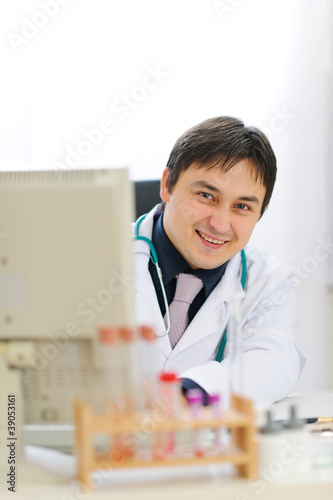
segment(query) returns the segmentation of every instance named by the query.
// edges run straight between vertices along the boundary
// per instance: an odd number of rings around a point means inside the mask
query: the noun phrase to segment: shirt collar
[[[166,287],[169,284],[171,280],[181,273],[185,272],[190,273],[200,278],[203,281],[206,298],[209,295],[218,282],[222,278],[228,262],[223,264],[217,268],[211,269],[203,269],[193,270],[171,242],[166,233],[163,226],[163,212],[155,213],[152,240],[156,250],[163,275],[163,280]]]

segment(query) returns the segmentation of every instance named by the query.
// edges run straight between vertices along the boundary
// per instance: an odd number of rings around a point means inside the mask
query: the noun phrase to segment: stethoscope
[[[146,213],[138,218],[135,224],[134,239],[143,241],[149,246],[151,259],[156,269],[158,278],[160,283],[166,312],[165,316],[166,330],[162,335],[159,335],[159,337],[163,337],[169,334],[170,328],[170,320],[169,307],[164,284],[163,281],[162,271],[161,270],[157,253],[153,243],[150,239],[144,236],[139,235],[139,229],[142,222],[146,217],[148,215]],[[224,352],[227,340],[228,330],[228,326],[226,326],[217,349],[217,353],[215,359],[216,361],[221,362]],[[242,272],[240,281],[243,289],[245,289],[245,285],[247,276],[247,261],[244,249],[242,249],[241,252]]]

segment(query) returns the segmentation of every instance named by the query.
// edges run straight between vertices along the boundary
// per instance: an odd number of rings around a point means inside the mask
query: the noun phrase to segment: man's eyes
[[[250,207],[247,205],[240,203],[242,204],[237,204],[236,207],[242,210],[250,210]]]
[[[211,200],[213,199],[213,196],[210,194],[206,192],[200,192],[198,193],[201,197]]]
[[[251,207],[250,206],[243,203],[237,203],[235,206],[235,208],[240,210],[243,211],[251,211]],[[213,201],[214,201],[214,197],[212,194],[205,192],[198,192],[197,194],[201,197],[208,200]]]

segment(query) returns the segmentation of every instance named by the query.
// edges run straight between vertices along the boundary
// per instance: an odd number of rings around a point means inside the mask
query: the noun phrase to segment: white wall
[[[298,336],[309,359],[299,384],[299,390],[333,388],[333,378],[330,368],[328,327],[324,318],[326,285],[333,282],[332,252],[323,258],[322,242],[333,236],[329,215],[333,216],[329,193],[333,178],[329,168],[332,153],[329,138],[332,134],[332,70],[331,1],[289,0],[228,0],[217,2],[213,0],[130,0],[124,1],[93,0],[18,0],[0,4],[0,19],[2,75],[0,82],[0,162],[37,162],[45,168],[76,168],[80,166],[108,166],[129,165],[133,179],[159,177],[174,142],[185,129],[206,118],[222,114],[238,116],[250,124],[263,128],[270,137],[278,159],[279,174],[273,199],[268,212],[258,226],[252,242],[295,266],[300,278],[300,321]],[[96,144],[87,143],[87,136],[102,125],[104,131],[89,137]]]

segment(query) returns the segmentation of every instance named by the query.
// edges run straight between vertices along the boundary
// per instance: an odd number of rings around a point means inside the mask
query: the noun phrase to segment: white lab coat
[[[295,337],[295,328],[297,323],[295,282],[287,266],[249,246],[245,248],[247,260],[247,283],[240,313],[243,343],[243,389],[245,394],[259,404],[268,405],[287,396],[293,389],[299,377],[305,361],[305,355],[297,344]],[[161,336],[154,343],[155,349],[154,358],[150,359],[151,369],[155,372],[170,370],[176,371],[180,376],[192,379],[209,393],[218,393],[226,402],[230,388],[230,355],[227,342],[224,360],[220,363],[215,360],[216,348],[230,316],[230,298],[235,294],[244,294],[240,281],[241,263],[240,254],[236,254],[229,262],[222,280],[218,283],[194,318],[173,350],[170,344],[168,336]],[[166,331],[148,266],[150,254],[148,245],[141,241],[135,241],[134,248],[135,270],[136,312],[138,324],[153,325],[158,336]],[[151,239],[153,219],[156,206],[141,224],[139,234]]]

